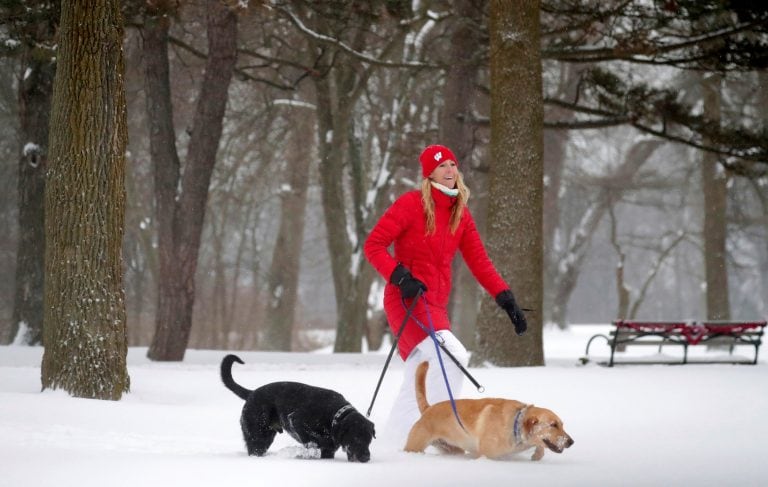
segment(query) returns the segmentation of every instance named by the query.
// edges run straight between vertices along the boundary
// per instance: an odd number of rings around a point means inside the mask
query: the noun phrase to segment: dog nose
[[[570,447],[574,444],[574,440],[570,437],[568,437],[568,441],[567,442],[566,447]]]
[[[348,453],[348,461],[353,462],[367,463],[370,459],[370,452],[350,453],[352,452]]]

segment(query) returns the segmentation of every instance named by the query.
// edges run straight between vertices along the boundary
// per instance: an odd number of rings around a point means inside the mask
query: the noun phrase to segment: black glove
[[[423,282],[413,277],[411,273],[402,264],[398,264],[390,276],[390,282],[399,287],[403,298],[412,298],[416,296],[419,291],[426,292],[427,288]]]
[[[524,334],[527,329],[527,323],[522,310],[518,306],[515,300],[514,296],[510,290],[504,290],[495,297],[496,303],[505,310],[513,324],[517,335],[520,336]]]

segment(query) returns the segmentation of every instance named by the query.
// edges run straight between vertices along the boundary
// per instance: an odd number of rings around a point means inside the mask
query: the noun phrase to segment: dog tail
[[[234,362],[245,364],[238,356],[231,354],[225,356],[221,363],[220,370],[221,378],[225,386],[242,399],[245,400],[249,397],[251,391],[241,386],[234,381],[231,370]]]
[[[426,409],[430,406],[426,397],[426,388],[425,384],[427,371],[429,366],[429,362],[424,361],[417,367],[415,380],[416,390],[416,397],[418,406],[421,413],[423,414]]]

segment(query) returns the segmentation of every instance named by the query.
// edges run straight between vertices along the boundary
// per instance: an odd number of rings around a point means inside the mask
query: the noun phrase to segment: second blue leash
[[[462,429],[466,431],[466,430],[460,418],[452,392],[440,349],[441,347],[436,333],[434,327],[429,310],[429,307],[424,296],[422,296],[424,306],[426,311],[427,319],[429,326],[428,328],[413,315],[411,317],[417,325],[431,337],[435,346],[438,359],[448,394],[452,409],[457,420]],[[401,300],[404,307],[405,307],[405,301]]]

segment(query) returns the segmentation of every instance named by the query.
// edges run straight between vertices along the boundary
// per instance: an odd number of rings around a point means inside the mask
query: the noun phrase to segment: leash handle
[[[440,343],[440,347],[445,353],[472,383],[476,388],[477,391],[481,393],[485,392],[485,388],[480,384],[478,382],[465,368],[458,360],[448,349],[445,345],[444,340]]]
[[[386,371],[402,334],[409,319],[415,307],[417,302],[423,293],[422,289],[419,289],[411,304],[406,310],[406,314],[402,323],[399,328],[392,345],[379,378],[369,407],[366,414],[366,417],[370,417],[371,412]]]

